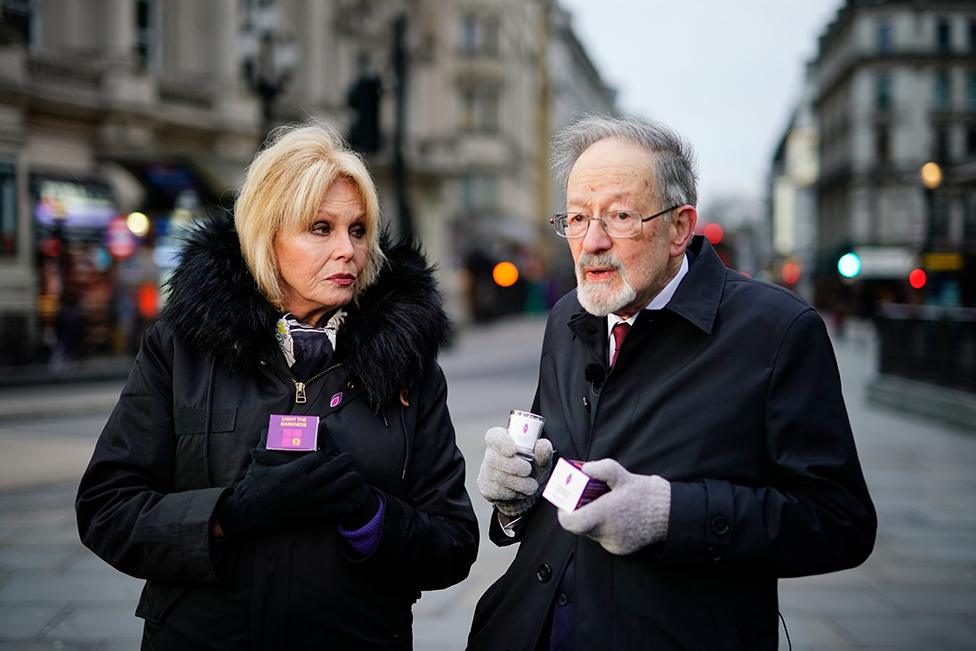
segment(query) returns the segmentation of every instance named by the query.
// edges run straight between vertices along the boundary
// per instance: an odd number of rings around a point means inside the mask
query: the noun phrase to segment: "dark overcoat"
[[[500,544],[520,542],[519,552],[506,573],[485,593],[477,607],[469,640],[471,650],[533,649],[542,634],[561,577],[571,557],[575,558],[576,649],[651,650],[688,649],[777,649],[777,579],[835,571],[861,564],[873,548],[877,519],[864,482],[842,395],[835,358],[822,320],[814,310],[788,290],[752,280],[724,267],[708,243],[698,236],[690,246],[690,268],[665,310],[641,312],[624,342],[615,365],[609,372],[607,322],[583,312],[574,292],[563,298],[551,312],[543,341],[539,386],[532,410],[546,417],[545,432],[561,457],[588,460],[612,457],[634,474],[658,474],[671,481],[672,499],[666,541],[618,557],[587,538],[561,529],[553,506],[543,499],[522,521],[514,539],[505,537],[492,517],[491,539]]]
[[[274,337],[278,313],[263,299],[246,267],[231,219],[220,217],[200,227],[190,236],[172,282],[167,306],[160,322],[147,334],[120,399],[102,433],[79,489],[76,506],[82,542],[122,572],[147,580],[136,614],[145,619],[144,649],[410,649],[412,607],[422,590],[444,588],[465,578],[476,555],[478,528],[464,485],[465,472],[446,404],[446,384],[435,357],[449,327],[429,269],[418,251],[404,244],[386,248],[388,260],[378,279],[349,310],[332,359],[311,378],[293,378]],[[357,559],[339,538],[335,521],[313,522],[214,547],[209,536],[217,499],[242,478],[271,414],[315,414],[338,447],[350,453],[364,479],[382,494],[386,509],[378,548],[367,560]],[[296,400],[296,379],[306,381],[306,403]]]

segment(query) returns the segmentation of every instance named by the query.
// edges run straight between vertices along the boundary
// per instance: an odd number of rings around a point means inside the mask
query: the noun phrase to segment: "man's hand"
[[[631,473],[613,459],[608,458],[583,464],[582,471],[589,476],[606,482],[611,490],[573,512],[558,510],[558,519],[563,528],[578,535],[585,535],[597,542],[609,552],[618,555],[630,554],[647,545],[662,541],[666,538],[670,508],[671,487],[668,481],[657,475],[640,475]]]
[[[477,483],[480,493],[497,508],[500,513],[511,518],[517,518],[530,510],[537,500],[540,492],[540,484],[548,477],[552,463],[553,449],[550,441],[546,439],[539,439],[534,446],[534,464],[517,456],[515,443],[504,428],[492,427],[486,431],[485,438],[487,448],[478,476]]]

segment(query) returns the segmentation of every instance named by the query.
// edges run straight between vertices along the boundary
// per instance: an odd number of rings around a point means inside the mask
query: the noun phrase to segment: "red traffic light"
[[[784,263],[781,270],[781,277],[784,283],[788,285],[795,285],[799,280],[801,272],[800,265],[794,261],[789,261]]]
[[[916,289],[920,289],[924,287],[927,281],[927,276],[925,271],[920,268],[915,268],[909,274],[908,279],[910,286]]]

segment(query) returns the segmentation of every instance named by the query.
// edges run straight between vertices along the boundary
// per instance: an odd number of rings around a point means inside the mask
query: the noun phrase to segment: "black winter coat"
[[[375,284],[364,292],[340,329],[335,354],[316,379],[307,381],[307,403],[296,402],[296,386],[273,335],[279,314],[261,296],[244,263],[231,220],[219,217],[198,228],[188,239],[163,317],[146,337],[120,399],[100,437],[78,492],[76,506],[80,536],[85,545],[120,571],[147,580],[136,614],[145,619],[144,649],[411,649],[411,607],[422,591],[447,587],[465,578],[476,555],[479,531],[464,485],[464,466],[446,404],[446,384],[435,358],[449,327],[429,269],[418,251],[406,245],[385,248],[389,260]],[[376,552],[363,561],[343,545],[334,522],[311,523],[239,541],[225,540],[220,551],[210,541],[211,523],[219,497],[243,477],[255,447],[272,414],[316,414],[338,447],[352,455],[359,471],[386,502],[382,533]]]
[[[641,312],[624,343],[612,371],[607,372],[608,345],[607,320],[584,313],[573,293],[561,299],[550,315],[543,345],[539,386],[533,410],[546,418],[545,433],[561,457],[589,460],[611,457],[635,474],[659,474],[673,483],[667,541],[624,556],[611,555],[595,542],[561,529],[553,506],[541,499],[511,540],[503,534],[493,516],[490,535],[497,544],[522,543],[510,568],[483,596],[476,609],[469,644],[474,650],[533,649],[541,635],[560,580],[571,556],[575,559],[576,650],[777,649],[777,579],[842,570],[862,563],[873,548],[877,520],[857,458],[831,344],[820,316],[793,293],[727,271],[707,242],[699,237],[693,241],[691,267],[665,310]]]

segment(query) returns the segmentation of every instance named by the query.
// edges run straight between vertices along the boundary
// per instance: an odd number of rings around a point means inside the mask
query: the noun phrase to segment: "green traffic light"
[[[841,276],[848,279],[856,277],[861,272],[861,262],[858,255],[852,252],[849,252],[839,258],[837,265],[837,269]]]

